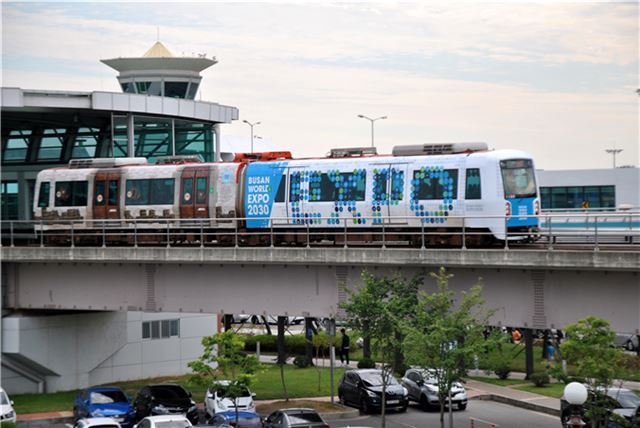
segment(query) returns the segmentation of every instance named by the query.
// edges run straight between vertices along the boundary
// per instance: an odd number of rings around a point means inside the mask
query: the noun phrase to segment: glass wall
[[[135,80],[127,82],[120,82],[121,87],[123,92],[128,93],[132,93],[155,96],[161,96],[173,98],[188,99],[194,99],[199,85],[199,81],[185,80],[179,80],[169,81],[162,79],[155,81],[141,81]]]
[[[179,120],[175,120],[175,155],[199,155],[205,161],[214,161],[214,147],[212,127],[211,124]]]
[[[31,130],[11,130],[3,148],[3,163],[22,162],[26,161],[32,132]]]
[[[615,209],[615,186],[611,185],[605,186],[572,186],[540,187],[542,209],[565,209],[588,208],[594,208]]]
[[[3,181],[1,184],[1,216],[2,220],[18,220],[18,183],[15,181]]]
[[[151,117],[134,116],[134,127],[135,157],[147,157],[149,162],[153,164],[158,156],[164,156],[171,155],[173,149],[172,126],[171,120]]]

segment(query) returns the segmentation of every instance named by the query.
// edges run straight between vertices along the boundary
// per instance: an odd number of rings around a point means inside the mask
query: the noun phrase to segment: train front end
[[[506,238],[510,240],[536,239],[539,232],[540,223],[539,219],[540,209],[540,201],[533,160],[525,156],[516,158],[499,160],[500,171],[504,190]]]

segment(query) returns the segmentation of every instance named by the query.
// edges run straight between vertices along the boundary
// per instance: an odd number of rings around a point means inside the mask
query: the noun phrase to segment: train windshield
[[[504,186],[505,198],[509,199],[514,198],[536,197],[536,188],[535,177],[533,167],[533,162],[529,159],[519,159],[517,160],[504,160],[500,162],[501,169]]]

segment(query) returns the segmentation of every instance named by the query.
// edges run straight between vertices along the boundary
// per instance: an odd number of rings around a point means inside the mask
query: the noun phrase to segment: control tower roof
[[[146,71],[175,70],[197,73],[217,63],[215,57],[208,58],[203,54],[193,57],[182,57],[174,56],[161,42],[157,42],[141,57],[136,57],[105,59],[101,60],[101,62],[125,75],[133,72],[137,74]]]

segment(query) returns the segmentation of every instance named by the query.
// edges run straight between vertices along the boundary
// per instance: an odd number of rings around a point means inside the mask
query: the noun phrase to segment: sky
[[[275,149],[292,151],[294,157],[323,156],[333,147],[368,147],[371,143],[371,123],[357,115],[388,118],[375,122],[375,144],[379,153],[390,153],[395,145],[453,142],[486,141],[491,149],[521,149],[534,155],[538,169],[611,168],[613,159],[604,149],[621,148],[616,165],[640,165],[639,134],[639,2],[392,2],[208,2],[186,3],[156,2],[2,2],[2,86],[35,89],[120,92],[115,71],[101,63],[100,59],[142,56],[158,39],[177,56],[205,53],[220,62],[204,71],[198,99],[238,107],[241,119],[221,128],[224,136],[249,139],[250,127],[241,121],[260,122],[253,131]]]

